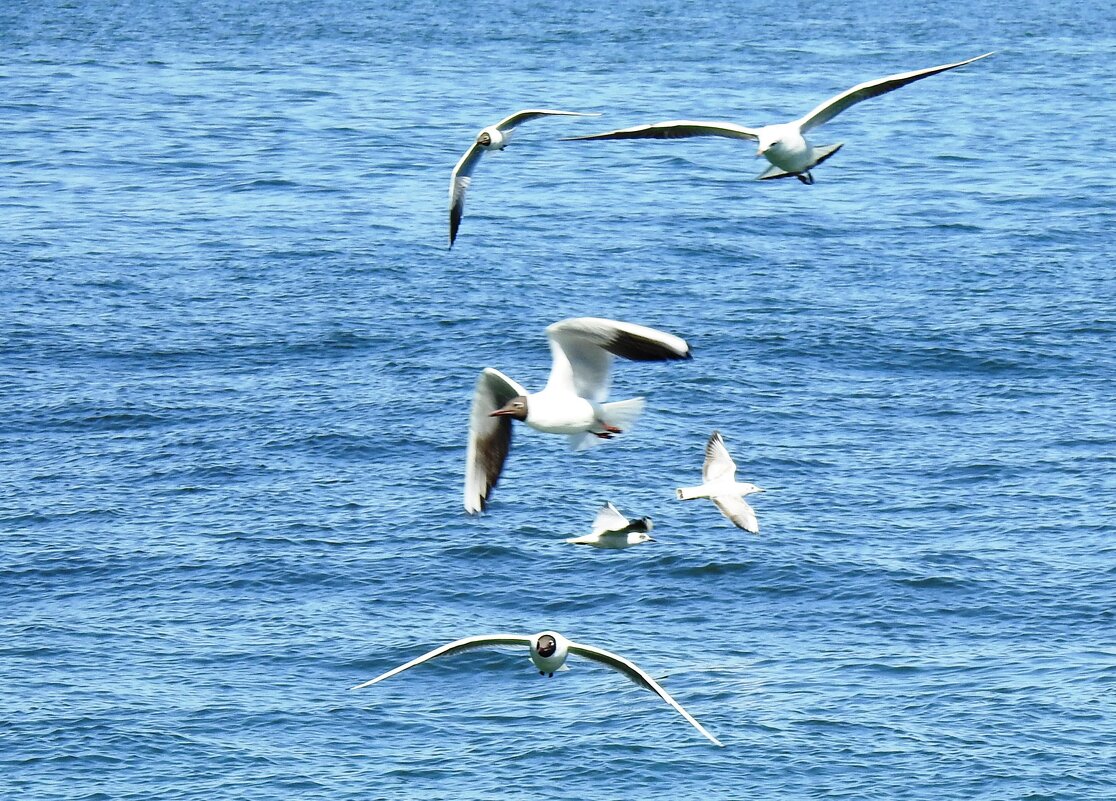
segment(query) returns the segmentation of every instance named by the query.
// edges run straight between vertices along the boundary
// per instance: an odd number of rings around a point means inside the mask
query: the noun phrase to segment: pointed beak
[[[509,416],[513,414],[512,410],[504,408],[493,411],[488,415],[491,417],[498,417]]]

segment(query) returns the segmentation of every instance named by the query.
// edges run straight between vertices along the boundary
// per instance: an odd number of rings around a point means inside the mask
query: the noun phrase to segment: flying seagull
[[[542,109],[521,110],[507,117],[494,125],[484,128],[477,136],[474,142],[457,163],[452,173],[449,192],[450,202],[450,245],[452,249],[463,214],[465,193],[471,182],[472,173],[484,152],[489,151],[503,150],[507,145],[513,129],[523,122],[545,116],[600,116],[596,113],[584,113]]]
[[[606,549],[624,549],[644,542],[655,541],[648,533],[653,527],[651,517],[628,519],[610,502],[606,502],[597,515],[590,534],[567,539],[567,543],[589,546]]]
[[[562,320],[546,328],[552,355],[552,368],[545,388],[530,394],[524,387],[495,368],[485,368],[477,380],[471,411],[463,502],[467,513],[481,513],[497,482],[511,444],[513,418],[541,432],[568,435],[571,448],[580,450],[621,433],[644,409],[643,397],[606,404],[613,356],[638,361],[659,361],[691,359],[690,347],[682,338],[644,326],[602,318],[584,317]]]
[[[706,445],[702,485],[677,489],[677,498],[683,500],[709,498],[724,515],[738,527],[751,533],[758,534],[759,525],[754,511],[742,496],[765,490],[750,483],[739,483],[734,480],[737,466],[730,456],[719,432],[715,430]]]
[[[599,134],[572,138],[566,141],[605,139],[667,139],[715,136],[757,141],[757,156],[764,156],[772,165],[756,179],[767,180],[793,176],[806,185],[815,183],[810,170],[836,153],[844,144],[813,146],[804,139],[804,134],[820,126],[856,103],[881,95],[918,80],[972,63],[993,54],[988,53],[966,60],[925,69],[897,74],[859,84],[827,100],[802,117],[791,122],[754,128],[723,122],[677,120],[627,128]]]
[[[375,678],[350,688],[354,690],[362,689],[437,657],[449,655],[476,648],[507,646],[528,646],[531,660],[541,675],[553,676],[554,672],[562,669],[569,653],[599,662],[622,673],[637,684],[652,691],[676,710],[703,735],[716,745],[724,747],[722,743],[712,735],[662,688],[653,678],[632,662],[606,650],[569,641],[557,632],[546,631],[532,635],[498,634],[468,637],[457,640],[428,652]]]

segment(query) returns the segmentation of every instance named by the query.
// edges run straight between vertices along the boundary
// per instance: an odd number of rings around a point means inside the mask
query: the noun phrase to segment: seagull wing
[[[993,53],[987,53],[967,60],[909,72],[901,73],[862,83],[822,103],[798,121],[798,125],[803,133],[823,124],[853,105],[860,102],[889,92],[913,82],[942,72],[957,68],[987,57]]]
[[[591,534],[595,535],[610,532],[627,532],[630,522],[611,502],[607,503],[600,509],[594,521]]]
[[[450,200],[450,248],[453,244],[463,215],[465,193],[471,182],[471,176],[484,151],[483,147],[475,142],[465,153],[457,163],[452,173],[449,192]]]
[[[499,478],[511,444],[512,434],[512,419],[508,417],[489,417],[490,413],[500,408],[517,396],[526,395],[527,391],[519,384],[494,368],[484,368],[475,387],[470,419],[463,506],[471,514],[482,512],[491,493]]]
[[[725,517],[732,521],[737,527],[754,534],[758,534],[759,530],[758,520],[752,507],[741,497],[733,495],[720,495],[710,498]]]
[[[705,458],[703,466],[703,482],[710,483],[721,479],[734,480],[737,466],[727,450],[719,431],[714,431],[707,443],[705,450]]]
[[[517,112],[509,116],[497,123],[495,127],[502,132],[509,130],[527,121],[545,116],[600,116],[600,113],[591,113],[573,112],[545,109],[529,109]]]
[[[449,655],[476,648],[511,645],[525,645],[530,646],[531,638],[527,636],[504,634],[482,635],[460,639],[435,649],[424,654],[375,678],[350,688],[352,690],[362,689],[437,657]]]
[[[676,120],[647,125],[637,126],[598,134],[567,138],[566,141],[609,139],[674,139],[704,136],[718,136],[739,139],[758,140],[758,134],[756,130],[730,123],[721,122]]]
[[[605,650],[591,646],[570,642],[568,646],[569,652],[604,664],[622,673],[634,682],[654,692],[676,710],[703,735],[716,745],[724,747],[722,743],[710,733],[679,704],[649,675],[629,660]]]
[[[688,344],[679,337],[644,326],[600,318],[584,317],[567,319],[551,325],[546,330],[550,340],[553,364],[546,388],[571,392],[597,403],[603,402],[607,398],[609,387],[609,372],[613,355],[636,361],[659,361],[689,359],[691,354]]]

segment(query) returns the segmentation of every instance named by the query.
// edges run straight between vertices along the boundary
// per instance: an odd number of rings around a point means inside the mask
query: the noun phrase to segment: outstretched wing
[[[490,417],[490,413],[500,408],[514,398],[528,393],[521,385],[494,368],[485,368],[479,377],[475,388],[470,419],[464,491],[464,507],[469,514],[482,512],[493,489],[498,481],[511,444],[512,436],[512,419],[508,417]]]
[[[911,83],[936,74],[963,66],[992,55],[991,52],[962,61],[914,71],[896,74],[859,84],[823,102],[798,121],[799,129],[804,133],[823,124],[851,106],[868,99],[884,94]]]
[[[607,502],[599,511],[594,521],[591,534],[602,534],[608,532],[613,532],[626,531],[629,525],[629,520],[622,514],[617,509],[611,502]]]
[[[452,173],[449,192],[450,200],[450,248],[454,243],[463,214],[465,194],[471,182],[471,176],[484,151],[483,147],[475,142],[459,160]]]
[[[632,662],[608,651],[591,646],[570,642],[568,646],[569,652],[604,664],[622,673],[636,683],[654,692],[676,710],[703,735],[718,747],[724,745],[711,734],[679,704],[649,675]]]
[[[589,113],[573,112],[545,109],[529,109],[519,111],[509,116],[497,123],[495,127],[502,132],[509,130],[527,121],[545,116],[600,116],[600,113]]]
[[[532,639],[528,636],[504,634],[482,635],[460,639],[435,649],[424,654],[375,678],[350,688],[352,690],[362,689],[437,657],[450,655],[475,648],[510,645],[530,645]]]
[[[723,122],[675,120],[626,128],[598,134],[567,138],[563,141],[614,139],[675,139],[705,136],[718,136],[739,139],[758,140],[758,134],[756,130],[731,123]]]
[[[757,518],[753,509],[742,497],[731,495],[720,495],[710,498],[725,517],[732,521],[737,527],[754,534],[759,534],[759,526]]]
[[[644,326],[601,318],[584,317],[567,319],[553,324],[546,329],[551,346],[553,364],[546,388],[573,392],[582,397],[599,403],[608,397],[610,368],[613,355],[636,361],[666,361],[692,358],[688,344],[679,337]]]
[[[714,431],[707,443],[705,450],[705,458],[703,466],[703,482],[710,483],[721,479],[734,480],[737,465],[731,457],[724,444],[723,439],[719,431]]]

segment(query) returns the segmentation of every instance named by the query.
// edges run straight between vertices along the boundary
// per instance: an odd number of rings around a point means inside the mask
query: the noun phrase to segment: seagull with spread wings
[[[735,477],[737,466],[730,455],[719,432],[715,430],[706,444],[702,485],[677,489],[677,499],[684,500],[707,498],[712,500],[722,514],[740,528],[754,534],[759,534],[759,525],[754,511],[742,496],[765,491],[753,484],[736,482]]]
[[[584,113],[542,109],[529,109],[514,113],[494,125],[482,129],[471,146],[459,160],[452,172],[449,191],[450,203],[450,222],[449,247],[453,246],[463,214],[465,193],[471,182],[473,172],[481,157],[487,151],[502,151],[507,145],[515,127],[524,122],[544,116],[600,116],[596,113]]]
[[[629,519],[624,515],[610,502],[606,502],[596,516],[592,530],[589,534],[567,539],[567,543],[594,547],[604,549],[625,549],[642,543],[656,541],[648,533],[654,527],[651,517]]]
[[[355,690],[367,687],[437,657],[450,655],[477,648],[527,645],[530,658],[541,675],[553,676],[554,672],[561,670],[570,654],[596,661],[621,673],[637,684],[652,691],[677,711],[704,736],[717,746],[724,746],[695,719],[660,685],[648,674],[628,659],[603,649],[570,641],[557,632],[546,631],[532,635],[500,634],[474,636],[460,639],[430,651],[377,677],[351,688]]]
[[[810,170],[836,153],[843,145],[812,146],[803,136],[857,103],[884,94],[921,79],[975,62],[993,54],[988,53],[966,60],[925,69],[891,75],[859,84],[823,102],[804,116],[790,122],[754,128],[723,122],[677,120],[633,127],[599,134],[571,138],[566,141],[613,139],[671,139],[704,136],[715,136],[751,140],[757,143],[757,157],[764,156],[772,166],[758,176],[759,181],[793,176],[805,184],[814,184]]]
[[[463,503],[468,513],[482,512],[499,478],[511,444],[513,420],[518,420],[541,432],[568,435],[571,448],[580,450],[621,433],[644,409],[643,397],[606,403],[609,391],[611,362],[615,356],[636,361],[661,361],[691,359],[690,347],[682,338],[645,326],[602,318],[582,317],[555,322],[546,329],[552,356],[552,366],[547,384],[541,391],[532,393],[500,371],[490,367],[483,370],[476,384],[471,410]]]

